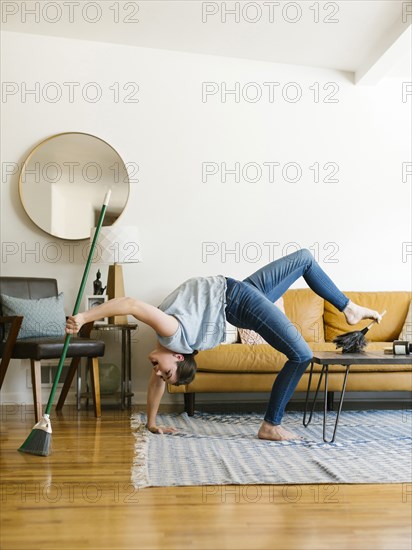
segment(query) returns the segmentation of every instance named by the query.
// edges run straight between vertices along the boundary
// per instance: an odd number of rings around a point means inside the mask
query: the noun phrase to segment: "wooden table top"
[[[384,354],[383,350],[381,351],[374,351],[355,353],[343,353],[337,350],[335,351],[317,351],[313,352],[313,362],[322,365],[331,365],[335,364],[342,365],[370,364],[393,365],[412,365],[412,355],[404,355]]]

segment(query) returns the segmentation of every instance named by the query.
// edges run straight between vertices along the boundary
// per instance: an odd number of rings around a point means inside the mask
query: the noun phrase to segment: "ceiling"
[[[62,0],[50,2],[8,2],[2,0],[2,29],[7,31],[40,34],[194,53],[256,60],[272,63],[285,63],[354,72],[354,80],[359,81],[373,69],[375,81],[387,75],[411,79],[411,37],[412,3],[401,0],[340,0],[332,2],[310,0],[290,1],[243,1],[209,2],[197,0],[127,1],[101,0],[97,2]],[[35,12],[24,14],[24,5]]]

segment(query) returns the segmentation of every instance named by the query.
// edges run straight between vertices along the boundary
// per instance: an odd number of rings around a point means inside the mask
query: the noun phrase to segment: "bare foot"
[[[359,322],[363,319],[375,319],[379,323],[382,317],[378,312],[362,306],[353,303],[350,300],[343,312],[349,325],[353,325]]]
[[[263,421],[258,433],[258,437],[261,439],[276,441],[288,440],[297,439],[301,439],[300,437],[287,430],[280,425],[274,425],[267,422]]]

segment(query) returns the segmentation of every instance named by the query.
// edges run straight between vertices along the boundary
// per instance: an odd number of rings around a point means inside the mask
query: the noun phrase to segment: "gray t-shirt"
[[[171,293],[158,307],[166,313],[173,316],[178,320],[179,326],[175,333],[169,337],[158,336],[159,342],[168,349],[177,353],[189,354],[196,350],[212,349],[224,341],[226,333],[226,318],[225,314],[226,300],[226,280],[223,275],[216,276],[190,278]]]

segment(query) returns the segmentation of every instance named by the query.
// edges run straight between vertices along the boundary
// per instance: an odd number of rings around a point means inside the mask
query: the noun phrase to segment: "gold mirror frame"
[[[66,132],[51,136],[38,144],[29,154],[22,166],[19,179],[19,196],[25,211],[32,221],[41,229],[52,236],[69,240],[89,239],[91,229],[96,225],[105,194],[110,188],[112,192],[103,225],[108,226],[116,222],[125,209],[130,193],[130,181],[126,165],[115,149],[105,141],[93,135],[80,132]]]

